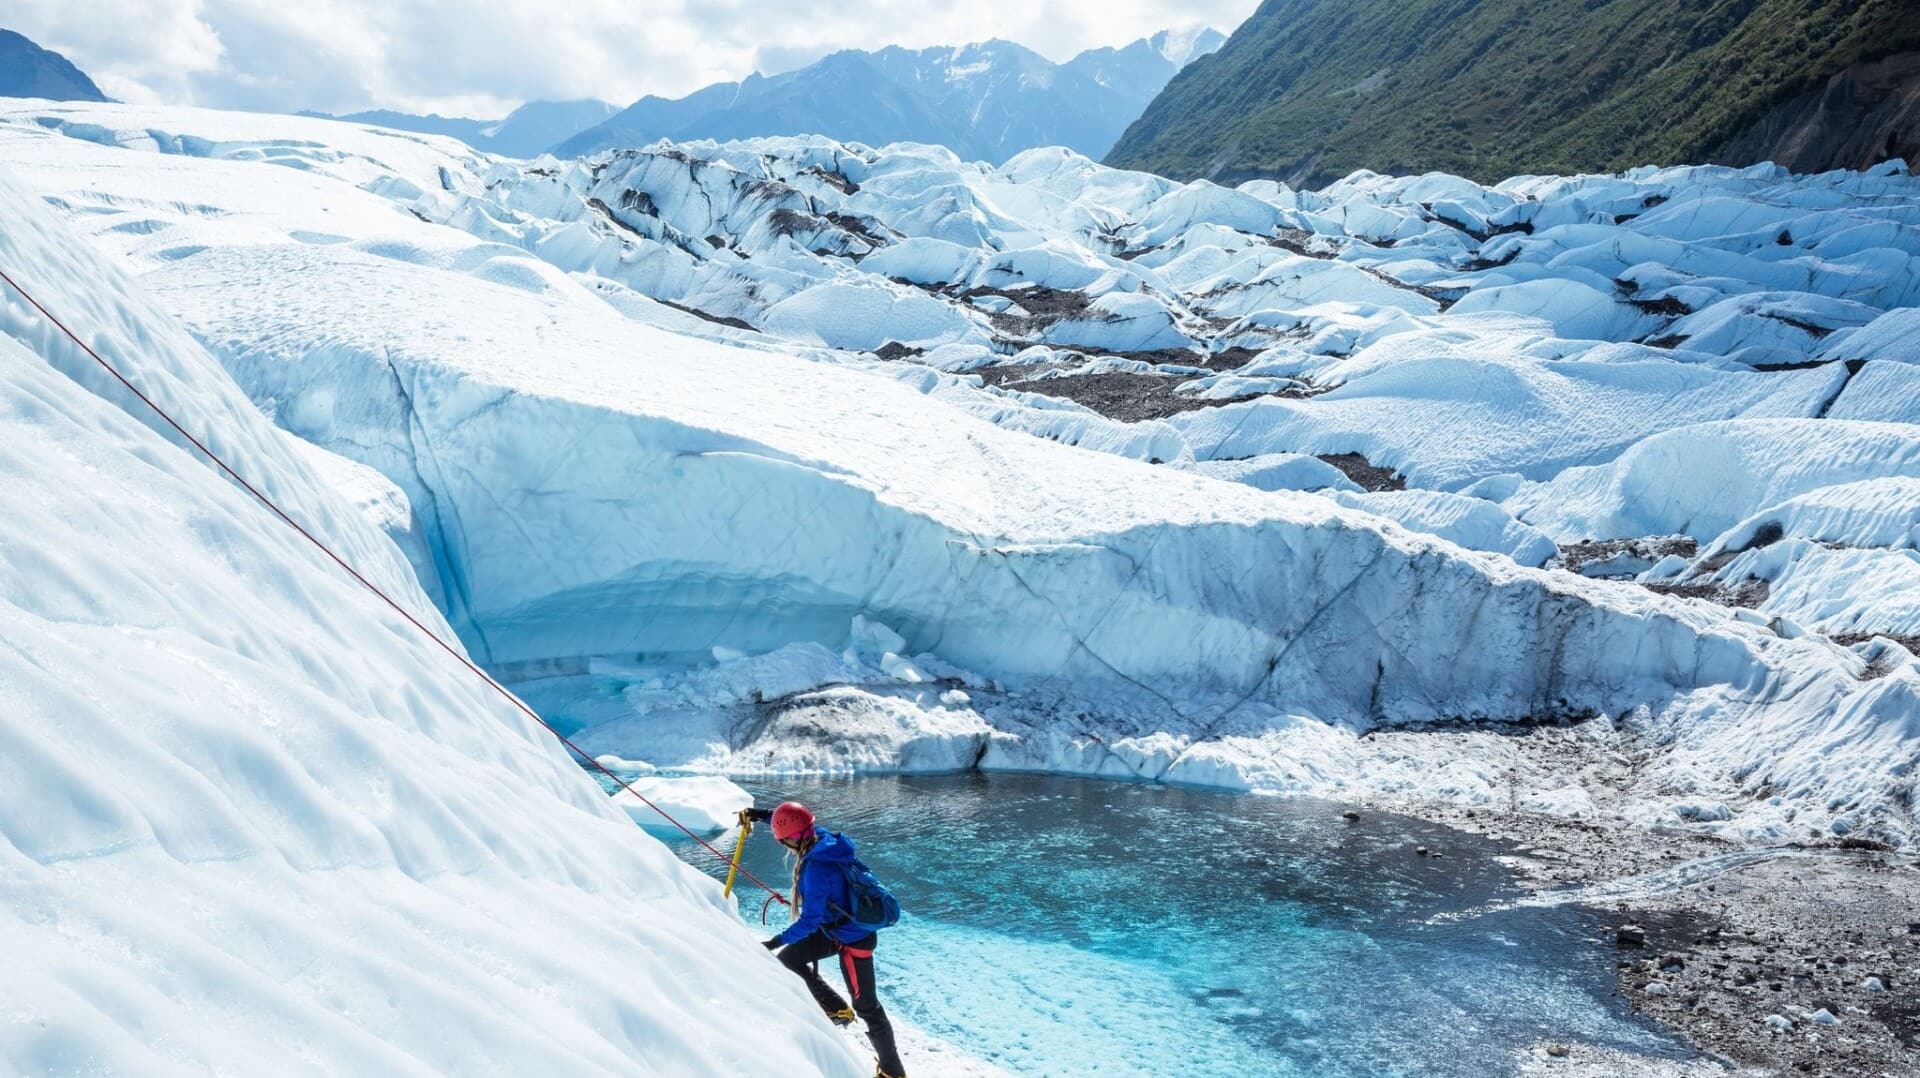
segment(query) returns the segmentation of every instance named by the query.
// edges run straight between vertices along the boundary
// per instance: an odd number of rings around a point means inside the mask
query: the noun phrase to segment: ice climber
[[[854,842],[842,834],[817,826],[813,813],[800,803],[789,801],[772,810],[748,809],[751,819],[770,822],[775,839],[797,856],[794,874],[795,919],[784,931],[763,943],[785,967],[801,977],[820,1006],[836,1025],[848,1025],[857,1017],[862,1019],[878,1059],[877,1078],[905,1078],[891,1023],[879,999],[873,971],[873,954],[877,939],[875,924],[889,924],[898,910],[880,920],[857,891],[879,887],[856,858]],[[814,964],[836,954],[852,1002],[850,1006],[823,980]],[[873,919],[873,923],[855,919],[855,910]]]

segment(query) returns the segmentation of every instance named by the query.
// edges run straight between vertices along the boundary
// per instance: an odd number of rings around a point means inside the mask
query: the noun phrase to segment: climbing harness
[[[592,757],[463,654],[440,637],[358,571],[223,460],[55,316],[5,271],[0,269],[0,278],[111,376],[237,484],[406,621],[519,710],[539,724],[588,765],[613,779],[618,785],[716,857],[726,862],[727,855],[633,788],[630,783]],[[738,863],[738,847],[729,874],[729,888],[735,871],[770,893],[762,908],[762,920],[774,900],[789,906],[789,900]]]
[[[872,948],[862,949],[842,943],[838,947],[841,959],[846,982],[849,986],[853,1000],[857,1002],[861,996],[860,982],[854,964],[856,959],[871,958],[874,952]]]

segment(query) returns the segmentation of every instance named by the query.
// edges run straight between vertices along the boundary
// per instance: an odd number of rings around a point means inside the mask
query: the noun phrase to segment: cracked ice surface
[[[1876,311],[1913,302],[1912,179],[1889,174],[1793,179],[1769,170],[1646,170],[1626,177],[1535,178],[1489,189],[1448,177],[1354,177],[1321,192],[1169,184],[1045,150],[988,170],[929,151],[783,139],[508,166],[439,142],[311,121],[117,106],[19,106],[0,127],[7,153],[100,244],[125,255],[287,431],[386,476],[411,506],[431,585],[468,646],[601,751],[723,771],[1028,765],[1260,789],[1355,790],[1386,766],[1352,736],[1371,725],[1607,713],[1668,748],[1645,778],[1740,802],[1729,834],[1775,835],[1828,827],[1909,835],[1919,672],[1778,623],[1516,564],[1549,558],[1544,542],[1604,518],[1713,532],[1812,487],[1760,481],[1676,490],[1699,506],[1646,503],[1633,484],[1665,480],[1636,461],[1673,460],[1751,426],[1775,453],[1803,453],[1795,427],[1882,408],[1912,376]],[[1042,394],[1056,382],[1157,369],[1209,391],[1286,393],[1130,424]],[[1258,490],[1306,479],[1284,454],[1358,453],[1430,490],[1335,499]],[[1808,482],[1853,482],[1904,450],[1874,434],[1865,472],[1815,467]],[[1001,390],[970,371],[1004,359],[1055,369]],[[918,364],[850,354],[884,340],[927,350]],[[1837,351],[1818,367],[1768,371],[1817,339]],[[899,646],[875,649],[855,618],[889,627]],[[1497,782],[1480,764],[1438,795]],[[1206,363],[1236,348],[1232,382]]]

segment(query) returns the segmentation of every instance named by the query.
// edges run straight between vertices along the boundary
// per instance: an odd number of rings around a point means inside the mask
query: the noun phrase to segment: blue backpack
[[[839,866],[847,883],[847,890],[851,910],[841,908],[835,903],[833,907],[847,923],[865,931],[873,932],[896,925],[900,916],[900,905],[893,893],[883,885],[865,864],[856,858]]]

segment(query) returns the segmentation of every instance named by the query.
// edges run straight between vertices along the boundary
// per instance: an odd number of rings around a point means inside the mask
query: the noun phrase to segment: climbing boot
[[[849,1007],[844,1007],[836,1011],[829,1012],[827,1016],[834,1025],[841,1027],[849,1026],[857,1017],[856,1012]]]
[[[876,1068],[875,1078],[907,1078],[904,1074],[895,1075],[885,1071],[883,1067],[877,1065]]]

